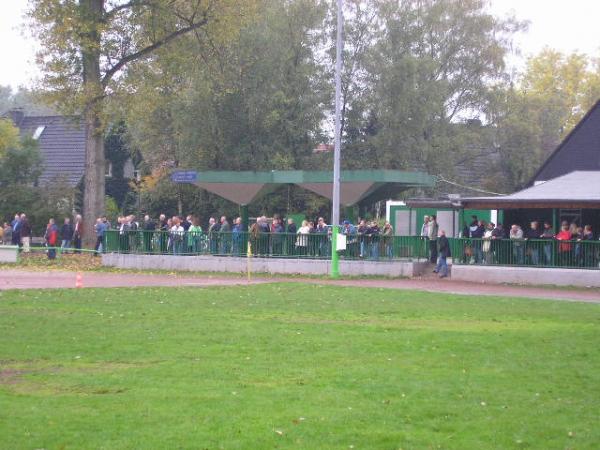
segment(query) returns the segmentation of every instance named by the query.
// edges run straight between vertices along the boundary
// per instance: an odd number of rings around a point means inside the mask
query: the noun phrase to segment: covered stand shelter
[[[547,221],[553,224],[554,229],[558,230],[561,221],[574,222],[581,226],[591,224],[596,235],[600,229],[600,171],[574,171],[569,173],[506,196],[464,198],[460,200],[461,208],[472,209],[497,209],[502,212],[498,220],[509,226],[514,223],[525,226],[532,220]]]
[[[331,171],[278,171],[258,172],[212,171],[198,172],[195,184],[199,187],[240,205],[242,220],[247,226],[248,220],[247,206],[262,196],[271,192],[279,186],[293,184],[327,198],[331,200],[333,191],[333,175]],[[400,192],[412,188],[432,188],[435,184],[436,178],[423,172],[410,172],[390,170],[350,170],[341,172],[340,204],[349,208],[363,201],[376,201],[386,199],[396,195]]]

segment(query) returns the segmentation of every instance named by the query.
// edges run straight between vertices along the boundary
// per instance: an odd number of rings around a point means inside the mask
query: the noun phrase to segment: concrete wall
[[[0,263],[16,263],[18,260],[18,246],[0,246]]]
[[[502,283],[517,284],[540,285],[573,286],[586,287],[600,287],[600,270],[548,268],[514,267],[463,265],[452,265],[452,279],[455,280],[495,284]]]
[[[223,272],[246,273],[249,263],[251,272],[256,273],[324,275],[329,274],[330,264],[329,260],[299,259],[258,258],[205,256],[140,255],[130,255],[110,253],[101,255],[103,265],[121,268],[136,269],[153,269],[179,271]],[[342,261],[340,263],[340,271],[342,275],[356,276],[367,275],[374,275],[394,277],[410,277],[420,275],[426,269],[426,263],[406,261]]]

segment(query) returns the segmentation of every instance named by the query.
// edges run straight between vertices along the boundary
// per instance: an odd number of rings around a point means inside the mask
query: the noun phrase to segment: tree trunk
[[[100,61],[101,36],[99,31],[103,13],[104,0],[80,0],[80,11],[84,20],[87,24],[87,31],[83,37],[84,43],[81,47],[83,68],[83,90],[88,99],[85,107],[84,114],[86,133],[86,156],[83,211],[84,229],[84,245],[89,248],[94,246],[95,239],[94,226],[97,218],[104,214],[105,202],[105,161],[103,124],[102,119],[103,107],[103,89],[101,80]]]
[[[94,108],[86,112],[85,122],[86,132],[86,157],[83,210],[84,226],[84,245],[88,248],[92,248],[95,242],[94,227],[97,218],[104,214],[105,204],[105,168],[104,137],[102,131],[99,117]]]

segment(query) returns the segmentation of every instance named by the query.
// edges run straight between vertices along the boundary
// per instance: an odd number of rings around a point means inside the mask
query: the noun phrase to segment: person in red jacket
[[[45,234],[45,238],[48,249],[47,256],[48,254],[48,259],[56,259],[56,247],[58,239],[58,229],[53,218],[49,219],[49,220]]]
[[[561,230],[555,237],[556,240],[559,241],[558,246],[559,264],[563,266],[565,265],[569,265],[569,261],[571,253],[572,247],[571,240],[572,238],[572,234],[569,230],[569,225],[566,221],[561,223]]]

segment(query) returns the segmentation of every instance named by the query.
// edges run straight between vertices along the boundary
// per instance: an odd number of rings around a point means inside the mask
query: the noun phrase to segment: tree
[[[528,59],[525,72],[519,81],[519,87],[523,94],[538,104],[541,112],[539,117],[542,136],[542,147],[545,154],[549,154],[558,144],[576,125],[600,97],[600,73],[597,62],[580,53],[565,54],[547,47],[537,55]]]
[[[469,151],[465,143],[472,130],[459,124],[470,118],[481,116],[485,106],[489,87],[505,79],[504,60],[514,33],[522,29],[523,25],[511,18],[499,19],[492,16],[486,8],[486,2],[478,0],[409,0],[400,2],[392,0],[380,0],[361,6],[368,9],[362,16],[370,18],[369,9],[375,10],[376,24],[354,24],[350,31],[351,36],[367,26],[375,31],[363,34],[361,46],[355,43],[351,47],[366,48],[358,54],[358,59],[348,64],[359,65],[360,80],[356,82],[361,94],[356,98],[349,97],[345,141],[346,167],[364,166],[403,169],[423,169],[433,173],[452,174],[454,162],[464,158]],[[354,13],[352,21],[361,16]],[[357,0],[353,4],[365,3]]]
[[[162,0],[30,0],[31,31],[42,42],[38,58],[43,74],[42,88],[46,90],[48,97],[64,110],[83,113],[87,135],[83,218],[89,229],[87,236],[92,236],[92,228],[96,217],[103,213],[105,197],[104,174],[105,160],[103,135],[106,124],[105,105],[107,96],[119,94],[121,81],[130,63],[151,61],[159,49],[169,45],[188,33],[203,30],[206,36],[217,35],[230,35],[253,6],[253,2],[248,0],[196,0],[184,1]]]
[[[13,124],[10,119],[0,119],[0,159],[5,155],[8,150],[18,148],[20,147],[19,130]]]

